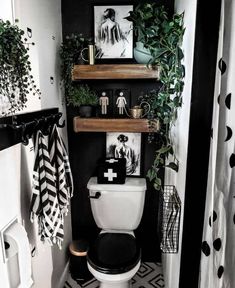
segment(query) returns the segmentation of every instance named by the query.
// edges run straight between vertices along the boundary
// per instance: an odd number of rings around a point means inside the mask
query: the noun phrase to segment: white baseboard
[[[63,288],[64,286],[64,284],[68,277],[69,271],[69,261],[68,261],[63,272],[59,282],[58,288]]]

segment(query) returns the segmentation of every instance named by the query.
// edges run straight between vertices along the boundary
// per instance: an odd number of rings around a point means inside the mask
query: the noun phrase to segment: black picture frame
[[[126,175],[129,176],[141,177],[143,173],[142,172],[142,145],[142,137],[141,133],[118,132],[106,132],[106,158],[126,158]],[[123,142],[126,146],[124,152],[120,150]]]
[[[123,18],[129,16],[129,11],[133,10],[134,5],[128,4],[109,4],[97,4],[93,5],[94,31],[94,41],[96,48],[96,63],[133,63],[133,23]]]

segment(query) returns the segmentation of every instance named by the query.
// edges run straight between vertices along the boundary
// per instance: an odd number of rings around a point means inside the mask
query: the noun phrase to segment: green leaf
[[[163,147],[159,149],[156,151],[158,154],[162,154],[168,152],[171,148],[171,146],[163,146]]]
[[[155,170],[153,169],[149,169],[147,173],[147,176],[151,182],[156,176],[157,176]]]
[[[178,172],[179,167],[178,166],[176,163],[172,162],[171,162],[167,165],[165,166],[169,168],[170,168],[175,171]]]
[[[182,60],[184,57],[184,55],[182,50],[178,45],[177,49],[178,57],[179,60]]]
[[[160,178],[155,178],[154,184],[154,188],[158,191],[162,189],[161,188],[162,182]]]

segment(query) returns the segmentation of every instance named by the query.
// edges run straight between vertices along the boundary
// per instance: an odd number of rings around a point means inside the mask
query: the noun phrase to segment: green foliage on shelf
[[[73,105],[74,107],[78,107],[82,105],[94,106],[98,104],[98,97],[95,91],[94,91],[87,85],[80,85],[78,86],[74,86],[70,91],[70,93],[67,100],[68,100],[68,105]]]
[[[163,6],[158,6],[156,2],[142,2],[136,6],[127,19],[133,21],[134,30],[137,34],[137,39],[143,43],[145,48],[149,49],[152,56],[149,64],[158,65],[160,70],[160,80],[162,85],[159,91],[153,90],[139,100],[148,101],[151,106],[151,112],[149,115],[151,126],[151,119],[158,118],[162,129],[155,139],[154,135],[149,135],[150,142],[156,141],[157,147],[155,158],[152,166],[147,175],[150,180],[154,182],[154,186],[156,190],[162,189],[162,184],[160,175],[162,168],[168,167],[178,172],[178,162],[175,156],[174,150],[174,146],[170,138],[170,130],[172,126],[177,118],[177,113],[182,104],[182,93],[184,85],[185,68],[182,62],[184,55],[181,46],[185,29],[183,24],[184,14],[176,14],[170,15]],[[173,161],[169,163],[167,162],[169,155],[172,155]]]
[[[4,21],[0,18],[0,95],[3,97],[8,99],[10,106],[9,111],[3,112],[3,116],[12,113],[19,111],[26,107],[26,103],[28,100],[29,93],[41,95],[40,91],[36,87],[35,83],[31,74],[31,64],[29,59],[27,38],[23,39],[24,35],[24,31],[19,28],[16,24],[12,24],[8,21]]]
[[[61,76],[63,83],[65,91],[65,96],[67,100],[69,98],[71,93],[74,93],[74,83],[72,80],[71,73],[73,66],[73,65],[78,64],[81,58],[81,50],[88,45],[88,39],[84,38],[82,34],[72,34],[66,36],[60,48],[61,68]]]

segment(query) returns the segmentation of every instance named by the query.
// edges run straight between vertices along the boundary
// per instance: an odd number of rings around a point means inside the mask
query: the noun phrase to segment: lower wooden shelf
[[[160,121],[156,120],[151,121],[152,125],[150,127],[148,119],[124,119],[102,118],[86,118],[74,117],[73,122],[74,131],[77,132],[158,132],[160,128],[159,126],[159,122]]]

